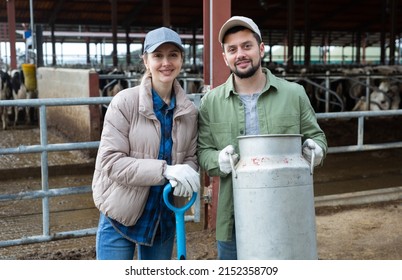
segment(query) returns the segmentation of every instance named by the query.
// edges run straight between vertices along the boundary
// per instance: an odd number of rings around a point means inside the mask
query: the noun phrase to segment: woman
[[[97,259],[134,259],[136,244],[139,259],[149,260],[156,259],[171,259],[175,232],[175,222],[174,213],[168,209],[163,200],[163,187],[169,181],[173,188],[173,196],[190,196],[199,190],[200,184],[196,154],[197,136],[197,110],[176,79],[180,72],[184,57],[184,49],[179,35],[171,29],[162,27],[149,32],[145,37],[143,60],[146,70],[140,85],[120,91],[112,100],[105,115],[104,125],[97,157],[92,186],[94,202],[101,212],[96,239],[96,247]]]

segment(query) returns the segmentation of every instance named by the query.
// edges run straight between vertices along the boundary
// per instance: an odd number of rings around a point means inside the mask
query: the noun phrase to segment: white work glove
[[[193,195],[193,192],[198,192],[200,187],[200,178],[198,172],[193,169],[187,164],[178,164],[176,165],[167,165],[163,175],[170,183],[174,189],[173,194],[176,196],[183,196],[185,197]]]
[[[232,157],[234,166],[239,160],[239,155],[235,153],[235,150],[233,146],[232,145],[228,145],[224,149],[223,148],[219,154],[218,160],[220,171],[226,174],[228,174],[232,172],[232,167],[230,161],[230,157]]]
[[[314,162],[314,166],[318,166],[321,162],[323,158],[323,151],[321,147],[313,140],[311,139],[306,139],[302,146],[302,153],[305,159],[310,163],[311,163],[312,154],[313,152],[315,153]]]

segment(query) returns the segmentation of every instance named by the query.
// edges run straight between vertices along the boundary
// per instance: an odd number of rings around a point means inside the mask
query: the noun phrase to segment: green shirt
[[[228,145],[233,145],[239,154],[238,139],[236,137],[246,135],[244,106],[238,94],[235,90],[233,83],[233,73],[225,83],[213,89],[202,97],[199,112],[198,160],[201,167],[209,176],[220,176],[220,186],[217,213],[216,236],[217,240],[224,241],[231,240],[234,223],[234,213],[232,179],[231,174],[226,175],[220,171],[218,161],[219,152]],[[313,140],[323,149],[325,158],[327,150],[327,141],[324,133],[319,126],[313,109],[304,88],[300,85],[274,76],[268,69],[262,68],[267,77],[267,82],[257,102],[257,110],[260,134],[303,134],[302,142],[309,138]]]

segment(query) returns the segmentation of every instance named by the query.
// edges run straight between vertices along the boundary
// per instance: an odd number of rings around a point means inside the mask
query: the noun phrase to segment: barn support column
[[[331,41],[330,37],[331,35],[329,31],[328,33],[324,32],[322,38],[322,49],[321,53],[322,61],[323,64],[330,64],[330,48],[329,48]]]
[[[43,53],[43,27],[41,24],[37,24],[35,34],[36,32],[36,45],[37,55],[36,53],[37,61],[37,67],[42,67],[44,66]]]
[[[292,68],[293,68],[294,62],[294,14],[295,0],[288,0],[288,58],[286,64],[287,64],[287,68],[288,70]]]
[[[284,36],[283,41],[283,61],[284,65],[286,65],[287,59],[287,55],[288,51],[287,53],[288,41],[288,36]]]
[[[203,0],[203,21],[204,43],[204,81],[206,85],[210,85],[212,88],[226,81],[230,72],[223,59],[222,54],[222,47],[219,42],[218,37],[219,31],[221,27],[231,16],[231,0],[223,0],[219,1]]]
[[[225,64],[222,55],[222,48],[218,39],[219,30],[226,20],[230,18],[231,14],[231,0],[223,0],[217,1],[207,0],[203,0],[203,22],[204,44],[204,66],[203,73],[205,86],[213,88],[226,81],[230,72],[228,68]],[[219,187],[219,177],[213,177],[209,178],[203,171],[204,186],[207,186],[211,201],[208,206],[208,227],[215,228],[216,222],[216,215]]]
[[[130,51],[131,40],[129,36],[130,30],[129,26],[127,29],[126,27],[126,62],[127,66],[131,65],[131,49]]]
[[[391,13],[390,18],[390,41],[389,43],[390,49],[389,56],[390,54],[389,61],[389,65],[394,65],[395,63],[395,51],[396,31],[395,33],[396,25],[397,1],[395,0],[391,0],[390,6],[391,4],[390,13]]]
[[[324,64],[326,64],[326,55],[325,51],[326,39],[326,35],[325,31],[322,35],[320,49],[320,58],[319,58],[321,63]]]
[[[330,30],[327,34],[326,39],[326,49],[327,63],[330,64],[331,62],[331,54],[330,50],[331,42],[331,33]]]
[[[100,42],[100,56],[101,60],[100,60],[102,65],[104,65],[105,60],[104,58],[105,54],[104,47],[105,43],[105,39],[103,38],[102,42]]]
[[[305,21],[304,32],[304,65],[306,66],[310,66],[311,62],[311,29],[310,8],[310,0],[305,0],[304,3],[304,17]]]
[[[64,62],[64,57],[63,48],[64,38],[62,38],[60,42],[60,44],[61,48],[60,46],[61,51],[60,58],[61,56],[60,63],[62,66]]]
[[[299,32],[298,37],[298,42],[296,48],[297,46],[297,55],[296,59],[297,59],[299,65],[300,65],[304,64],[303,53],[302,54],[303,48],[303,33],[301,32]]]
[[[367,36],[365,33],[362,37],[362,64],[365,65],[367,61],[366,60],[366,54],[367,40]]]
[[[385,26],[386,24],[386,16],[387,2],[385,1],[381,1],[381,25],[380,44],[380,62],[381,64],[385,64],[386,58],[386,46],[385,48],[386,42],[386,34],[385,36],[386,30]]]
[[[10,67],[11,69],[15,69],[17,68],[16,57],[16,46],[15,48],[16,41],[16,37],[15,32],[16,34],[15,13],[15,1],[13,0],[8,0],[7,2],[7,6],[8,26],[8,30],[10,42]]]
[[[272,34],[271,30],[268,35],[268,39],[269,51],[269,63],[272,63],[273,51],[272,35]]]
[[[55,44],[56,46],[55,31],[55,27],[53,23],[51,26],[51,37],[52,53],[52,66],[56,66],[57,63],[56,58],[56,48]]]
[[[355,32],[353,32],[351,46],[351,56],[352,54],[351,61],[353,63],[355,63]]]
[[[117,67],[118,66],[117,47],[117,0],[110,0],[111,2],[111,10],[112,16],[111,14],[112,28],[112,38],[113,48],[112,55],[113,63],[113,67]]]
[[[345,61],[345,49],[346,45],[343,45],[342,48],[342,52],[341,65],[344,65]]]
[[[359,64],[361,63],[361,44],[362,40],[361,31],[358,31],[356,34],[356,63]]]
[[[193,53],[192,59],[193,57],[192,66],[192,70],[195,72],[193,73],[198,73],[197,64],[196,65],[197,48],[196,30],[195,26],[194,28],[193,26],[192,33],[192,45],[191,43],[192,49],[192,55]]]
[[[90,53],[90,39],[88,36],[85,40],[86,48],[86,64],[89,64],[87,65],[91,64]]]
[[[90,37],[86,37],[85,39],[86,49],[86,64],[89,65],[91,64],[90,49],[90,45],[91,41]],[[89,32],[89,28],[87,27],[85,27],[86,32]]]

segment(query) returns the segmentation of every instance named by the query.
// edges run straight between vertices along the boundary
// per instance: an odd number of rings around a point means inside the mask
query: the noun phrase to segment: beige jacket
[[[168,181],[162,176],[167,161],[157,159],[160,145],[160,123],[154,115],[151,88],[151,77],[145,77],[140,85],[120,91],[112,100],[106,113],[100,144],[98,151],[92,185],[93,197],[96,207],[104,214],[127,226],[134,225],[142,214],[149,192],[150,186],[163,184]],[[198,172],[198,164],[196,155],[197,135],[197,110],[193,103],[189,100],[179,83],[175,81],[173,86],[176,97],[176,107],[174,111],[172,135],[173,144],[172,151],[172,164],[188,164]]]

